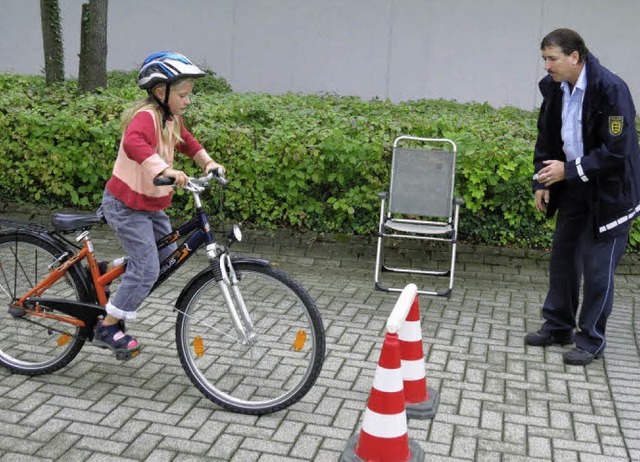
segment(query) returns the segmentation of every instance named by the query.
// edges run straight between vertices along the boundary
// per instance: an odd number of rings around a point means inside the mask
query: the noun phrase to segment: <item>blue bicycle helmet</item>
[[[145,59],[140,68],[138,75],[138,84],[140,88],[145,89],[163,110],[162,126],[165,127],[166,122],[171,116],[170,110],[168,104],[171,84],[176,81],[183,78],[196,78],[203,77],[207,74],[199,68],[183,55],[176,52],[165,52],[152,53]],[[164,83],[166,86],[164,101],[162,101],[152,94],[152,90],[155,86]]]
[[[182,54],[175,52],[158,52],[152,54],[145,59],[140,68],[138,75],[138,84],[140,88],[150,90],[159,83],[165,83],[169,84],[182,78],[198,78],[207,75],[203,71]]]

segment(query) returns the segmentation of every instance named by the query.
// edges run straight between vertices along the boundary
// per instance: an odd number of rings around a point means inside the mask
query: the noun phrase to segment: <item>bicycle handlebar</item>
[[[224,171],[221,166],[217,168],[210,170],[206,176],[200,177],[189,177],[189,180],[187,184],[183,189],[190,190],[195,190],[195,192],[199,192],[204,189],[214,177],[220,185],[224,186],[228,184],[228,182],[224,177]],[[157,176],[152,180],[155,186],[173,185],[175,180],[172,178],[164,176]]]

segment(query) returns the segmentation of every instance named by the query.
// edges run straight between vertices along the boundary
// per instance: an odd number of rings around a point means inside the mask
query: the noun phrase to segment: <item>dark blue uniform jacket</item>
[[[540,81],[539,86],[543,99],[538,120],[538,138],[535,146],[534,165],[536,173],[544,167],[543,160],[560,160],[565,162],[565,180],[550,186],[550,202],[547,209],[547,217],[553,216],[557,209],[560,196],[565,188],[573,183],[586,185],[589,196],[588,200],[593,216],[596,236],[614,236],[628,229],[626,225],[640,213],[640,148],[638,144],[638,134],[635,127],[635,108],[628,88],[624,81],[600,64],[596,57],[589,53],[587,57],[587,86],[584,97],[582,116],[582,129],[584,148],[584,157],[568,162],[562,149],[561,129],[562,91],[558,82],[547,76]],[[533,190],[544,189],[544,186],[534,181]]]

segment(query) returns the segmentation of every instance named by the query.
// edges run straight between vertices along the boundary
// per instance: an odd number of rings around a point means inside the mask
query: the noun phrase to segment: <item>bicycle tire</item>
[[[23,296],[49,273],[48,266],[67,250],[62,244],[26,230],[15,230],[0,235],[0,365],[16,373],[27,375],[39,375],[53,372],[69,364],[77,355],[85,341],[78,337],[79,328],[70,324],[55,320],[27,314],[21,317],[12,315],[8,307]],[[48,297],[76,300],[86,300],[82,276],[76,267],[72,267],[66,274],[44,293]],[[55,312],[51,308],[40,306],[44,310]]]
[[[321,317],[313,300],[302,286],[283,271],[254,263],[243,262],[234,264],[241,292],[257,332],[255,344],[242,345],[231,323],[224,299],[211,271],[202,273],[179,301],[176,329],[177,350],[184,370],[194,385],[210,400],[226,409],[243,414],[261,415],[282,410],[301,400],[310,390],[321,372],[325,351],[325,333]]]

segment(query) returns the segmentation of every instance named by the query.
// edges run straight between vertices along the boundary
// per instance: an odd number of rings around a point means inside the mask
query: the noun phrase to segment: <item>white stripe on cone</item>
[[[422,341],[422,334],[420,321],[405,321],[403,324],[398,333],[399,339],[406,342],[413,342]]]
[[[373,384],[373,388],[381,392],[385,392],[390,393],[403,391],[404,386],[401,374],[399,369],[389,369],[378,366],[375,373]]]
[[[424,379],[426,378],[426,372],[423,358],[420,360],[401,360],[402,372],[403,379],[406,381],[414,381]]]
[[[367,407],[364,414],[362,429],[364,431],[370,435],[380,438],[395,438],[403,436],[408,433],[406,413],[405,410],[398,414],[389,415],[381,414],[372,411]]]

